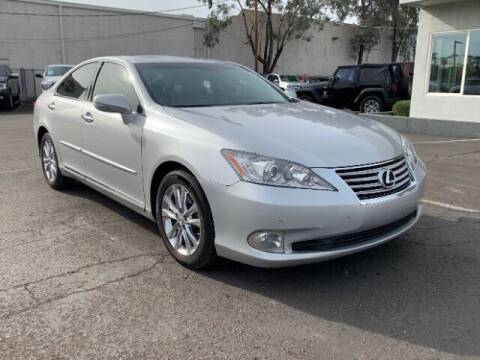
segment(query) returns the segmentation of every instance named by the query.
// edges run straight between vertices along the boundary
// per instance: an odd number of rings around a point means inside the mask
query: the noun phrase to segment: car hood
[[[295,103],[194,108],[168,108],[169,113],[175,117],[191,123],[215,134],[231,143],[231,148],[294,161],[310,167],[336,167],[365,164],[383,161],[399,156],[403,152],[399,134],[378,122],[319,105],[302,102]]]

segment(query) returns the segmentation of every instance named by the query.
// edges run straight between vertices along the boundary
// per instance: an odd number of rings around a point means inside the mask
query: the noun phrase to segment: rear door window
[[[368,67],[366,68],[362,68],[360,72],[359,81],[360,85],[382,85],[386,83],[388,72],[388,67]]]
[[[67,97],[75,99],[84,99],[88,96],[88,91],[96,74],[98,70],[98,63],[90,63],[83,66],[73,72],[58,86],[57,91],[58,95]]]

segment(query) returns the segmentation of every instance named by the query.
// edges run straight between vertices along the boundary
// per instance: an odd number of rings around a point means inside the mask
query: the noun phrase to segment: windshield
[[[297,76],[293,75],[280,75],[281,80],[287,82],[299,82],[299,78]]]
[[[72,68],[72,66],[64,65],[60,65],[62,66],[47,66],[45,74],[45,76],[62,76]]]
[[[5,77],[9,75],[9,73],[6,66],[0,66],[0,75],[1,77]]]
[[[153,100],[160,105],[171,107],[198,107],[278,103],[288,102],[288,98],[267,81],[254,73],[235,65],[212,63],[142,63],[135,65],[141,78]]]

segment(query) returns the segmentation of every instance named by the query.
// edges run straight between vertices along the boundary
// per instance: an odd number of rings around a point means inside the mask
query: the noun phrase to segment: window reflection
[[[464,95],[480,95],[480,30],[471,32],[469,46],[467,62],[466,76],[464,88]]]
[[[467,33],[457,33],[451,34],[434,35],[432,43],[431,67],[430,74],[429,92],[438,93],[460,93],[465,56],[465,50]]]

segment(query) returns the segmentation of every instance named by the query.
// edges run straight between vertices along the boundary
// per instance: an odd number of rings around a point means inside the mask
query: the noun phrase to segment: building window
[[[432,39],[431,66],[429,88],[429,92],[434,93],[460,93],[463,74],[463,70],[465,57],[465,51],[468,33],[455,33],[449,34],[435,35]]]
[[[433,35],[431,47],[430,68],[430,75],[428,87],[429,93],[443,93],[469,95],[480,95],[480,30],[474,30],[470,31],[446,33]]]
[[[470,35],[469,48],[467,61],[466,78],[465,76],[464,93],[466,95],[480,95],[480,30],[472,31]]]

